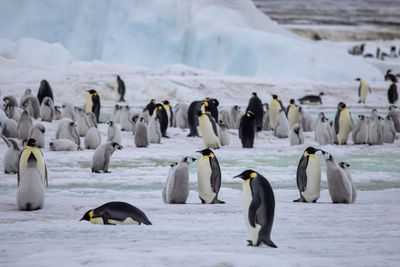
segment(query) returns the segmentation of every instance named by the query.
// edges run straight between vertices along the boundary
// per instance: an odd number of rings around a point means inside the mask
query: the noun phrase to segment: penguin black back
[[[98,123],[100,122],[99,120],[100,110],[101,106],[100,99],[99,95],[98,95],[96,90],[92,89],[87,91],[89,92],[92,102],[92,107],[91,111],[96,115],[96,118]]]
[[[202,109],[201,108],[204,103],[205,107],[205,111],[206,111],[210,112],[215,121],[218,121],[219,112],[218,111],[218,107],[219,103],[217,99],[211,98],[205,98],[204,100],[200,101],[195,101],[190,104],[188,111],[188,123],[190,131],[191,132],[187,135],[190,136],[198,136],[197,129],[198,123],[199,125],[198,118],[198,111]]]
[[[119,75],[117,75],[118,90],[117,88],[117,90],[120,97],[119,101],[124,102],[125,102],[124,96],[125,94],[125,84],[123,80],[121,79]]]
[[[168,116],[166,111],[163,105],[161,104],[157,104],[156,107],[156,117],[158,118],[160,125],[160,130],[163,137],[168,137],[166,134],[166,133],[168,126]]]
[[[257,131],[261,131],[262,130],[263,114],[264,113],[263,108],[262,102],[260,98],[258,97],[256,92],[254,92],[253,91],[252,96],[249,101],[248,108],[247,106],[246,113],[249,111],[253,112],[255,120],[255,123]]]
[[[40,105],[45,97],[50,97],[53,101],[54,102],[53,94],[52,89],[50,85],[47,80],[42,80],[40,84],[40,86],[38,90],[37,98],[38,98]]]
[[[155,99],[151,99],[150,103],[147,104],[145,108],[145,110],[148,110],[150,115],[151,116],[152,116],[154,111],[156,108],[156,101]]]
[[[389,88],[388,91],[388,100],[390,104],[395,104],[398,99],[398,94],[397,85],[393,80],[392,83]]]
[[[247,111],[245,115],[243,115],[240,121],[239,128],[239,138],[241,139],[242,147],[245,148],[253,148],[255,136],[256,128],[254,113],[251,111]]]

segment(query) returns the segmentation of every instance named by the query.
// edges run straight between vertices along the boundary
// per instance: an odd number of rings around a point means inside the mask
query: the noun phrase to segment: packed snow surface
[[[0,57],[25,60],[18,53],[27,54],[28,63],[37,58],[37,63],[66,63],[71,57],[76,60],[100,60],[106,62],[156,68],[178,63],[209,70],[222,74],[228,74],[275,78],[301,78],[324,81],[349,81],[362,75],[366,80],[377,81],[380,77],[379,71],[365,62],[331,46],[320,45],[296,36],[283,29],[257,9],[250,0],[206,0],[174,1],[154,0],[148,1],[134,0],[113,1],[101,0],[78,1],[48,0],[33,1],[25,0],[0,1],[0,38],[15,42],[15,45],[5,41],[0,41]],[[39,41],[29,41],[35,50],[19,43],[28,44],[27,40],[21,42],[21,38],[37,39],[54,48],[54,52],[48,54],[43,62],[42,58],[42,50],[37,47]]]

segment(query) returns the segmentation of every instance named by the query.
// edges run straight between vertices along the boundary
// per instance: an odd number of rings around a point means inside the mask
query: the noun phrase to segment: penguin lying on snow
[[[323,92],[320,92],[319,95],[307,95],[297,100],[302,104],[322,104],[322,96],[325,95]]]
[[[243,203],[245,219],[248,230],[252,240],[248,240],[250,246],[258,246],[263,243],[271,247],[277,247],[272,241],[270,237],[274,218],[275,200],[273,191],[267,179],[258,173],[252,170],[247,170],[233,178],[241,178],[244,180],[243,185]]]
[[[128,203],[124,202],[109,202],[94,209],[88,210],[80,220],[80,221],[85,220],[95,224],[115,225],[116,224],[134,224],[141,225],[139,224],[151,225],[151,223],[146,216],[143,211],[132,205]]]

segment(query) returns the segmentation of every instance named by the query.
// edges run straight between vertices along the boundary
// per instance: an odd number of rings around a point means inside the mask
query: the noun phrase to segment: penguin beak
[[[234,176],[233,179],[238,178],[245,178],[241,175],[236,175],[238,176]]]

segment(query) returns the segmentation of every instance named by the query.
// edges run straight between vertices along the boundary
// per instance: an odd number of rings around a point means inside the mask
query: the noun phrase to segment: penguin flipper
[[[219,192],[221,184],[221,172],[219,164],[217,158],[214,156],[213,158],[209,157],[211,169],[212,171],[210,179],[210,184],[213,192],[217,194]]]
[[[335,133],[338,134],[339,130],[339,123],[340,111],[337,111],[334,122],[335,129]]]
[[[253,195],[253,198],[249,208],[248,215],[249,222],[252,227],[256,227],[256,217],[257,211],[261,203],[261,202],[258,196]]]
[[[48,180],[47,171],[47,167],[45,163],[45,175],[44,179],[45,183],[45,186],[48,187]]]

